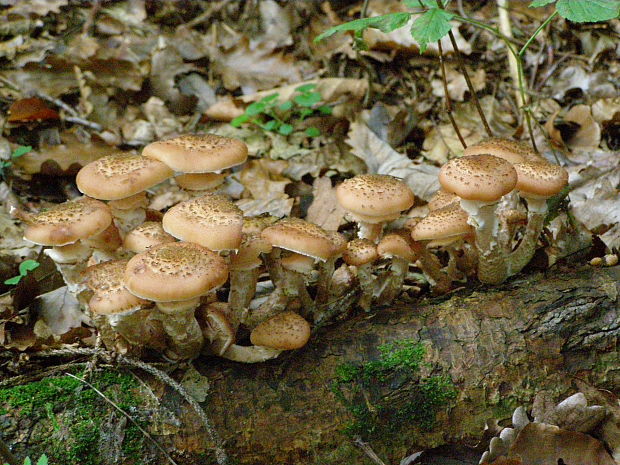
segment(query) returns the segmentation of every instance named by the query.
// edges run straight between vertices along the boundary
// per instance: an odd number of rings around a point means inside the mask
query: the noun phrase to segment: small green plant
[[[295,88],[296,93],[291,100],[280,102],[278,93],[271,94],[258,101],[251,104],[247,107],[244,114],[232,120],[231,125],[238,128],[245,123],[252,123],[267,131],[274,132],[287,136],[294,132],[296,126],[310,116],[321,115],[328,115],[332,113],[332,107],[322,104],[322,95],[316,91],[316,84],[306,84]],[[316,137],[320,135],[320,130],[315,127],[309,127],[305,129],[305,134],[310,137]]]
[[[0,160],[0,179],[5,179],[5,170],[13,165],[13,161],[22,156],[28,153],[32,150],[32,146],[18,146],[12,153],[9,160]]]
[[[23,278],[30,272],[36,269],[40,266],[40,263],[35,260],[29,259],[20,263],[19,268],[19,274],[15,276],[4,281],[4,284],[9,285],[17,285],[21,280]]]
[[[48,460],[47,455],[43,454],[36,463],[36,465],[48,465]],[[28,457],[24,459],[24,461],[23,465],[32,465],[32,460]],[[6,465],[10,465],[7,463],[3,464]]]

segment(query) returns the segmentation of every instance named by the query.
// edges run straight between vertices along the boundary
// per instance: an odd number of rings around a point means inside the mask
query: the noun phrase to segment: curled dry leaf
[[[561,131],[556,127],[559,112],[557,112],[546,122],[545,127],[553,141],[560,145],[565,145],[570,149],[580,149],[585,150],[598,148],[601,140],[601,130],[599,125],[595,120],[592,115],[590,106],[585,105],[575,105],[566,114],[563,119],[563,122],[574,126],[568,130],[566,139],[564,139]]]
[[[454,101],[463,101],[465,97],[465,93],[469,91],[464,75],[459,71],[449,66],[446,73],[448,91],[450,98]],[[471,81],[475,90],[482,90],[486,85],[486,73],[483,68],[479,68],[474,71],[469,70]],[[433,91],[433,95],[444,98],[445,92],[442,79],[438,79],[434,79],[431,83]]]
[[[39,296],[31,303],[31,308],[36,311],[40,319],[49,330],[51,334],[59,336],[64,334],[73,328],[80,327],[83,323],[87,325],[91,324],[90,320],[81,309],[80,304],[73,294],[69,292],[66,286],[64,286]],[[47,338],[48,334],[36,334]]]
[[[175,85],[175,77],[179,74],[186,73],[195,70],[195,65],[183,63],[183,59],[177,50],[173,46],[165,45],[153,53],[151,61],[151,70],[150,79],[153,95],[160,98],[167,103],[174,114],[184,114],[190,111],[195,102],[193,98],[183,95]]]

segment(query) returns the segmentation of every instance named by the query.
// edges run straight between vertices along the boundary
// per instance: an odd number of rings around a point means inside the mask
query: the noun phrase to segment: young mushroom
[[[372,265],[378,257],[377,246],[371,241],[367,239],[358,239],[351,240],[347,243],[347,247],[343,254],[343,259],[346,264],[356,267],[358,280],[362,291],[362,295],[358,301],[358,305],[366,311],[370,309],[374,293],[374,286],[375,278],[372,272]]]
[[[200,297],[221,286],[228,280],[228,268],[223,258],[210,250],[197,244],[185,242],[171,242],[156,246],[130,259],[127,265],[124,277],[125,288],[138,297],[156,302],[158,311],[157,318],[161,321],[165,331],[171,340],[170,358],[190,359],[198,355],[203,343],[202,332],[194,315],[195,310],[199,304]]]
[[[377,247],[377,253],[382,258],[391,259],[391,268],[384,288],[378,292],[382,303],[389,304],[400,294],[410,263],[415,261],[416,256],[411,246],[411,239],[410,234],[406,231],[401,230],[392,232],[384,236],[379,243]]]
[[[362,174],[346,180],[335,189],[338,202],[351,216],[359,225],[358,236],[376,242],[382,231],[383,224],[399,217],[402,211],[407,210],[413,205],[415,199],[412,190],[403,182],[393,176],[372,174]]]

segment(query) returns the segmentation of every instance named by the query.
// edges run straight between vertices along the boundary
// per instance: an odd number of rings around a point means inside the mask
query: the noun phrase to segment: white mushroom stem
[[[315,304],[308,292],[304,275],[295,271],[283,269],[284,278],[283,287],[283,291],[288,298],[295,297],[299,297],[302,305],[302,313],[306,316],[315,312]]]
[[[547,208],[546,199],[542,199],[528,198],[528,222],[522,239],[515,251],[510,254],[508,258],[508,276],[514,275],[520,272],[529,262],[535,254],[537,242],[544,226],[544,222],[547,212]]]
[[[475,227],[476,244],[479,259],[478,264],[478,277],[479,281],[489,284],[498,284],[504,281],[508,277],[507,261],[503,250],[498,240],[499,222],[496,213],[496,203],[488,204],[481,202],[461,199],[461,206],[469,215],[468,223]]]
[[[319,306],[325,305],[329,299],[331,281],[335,270],[335,264],[338,257],[334,256],[324,261],[320,261],[318,267],[318,277],[316,285],[317,289],[316,300],[316,304]]]
[[[358,237],[361,239],[367,239],[375,243],[380,236],[383,228],[383,223],[370,223],[358,220],[357,222],[359,227],[358,230]]]
[[[381,303],[389,304],[400,294],[409,266],[409,261],[400,257],[394,256],[390,267],[390,273],[389,278],[384,289],[380,295],[380,299]]]
[[[266,301],[261,304],[257,309],[249,311],[242,323],[251,329],[257,326],[261,323],[278,314],[285,310],[289,299],[281,287],[276,287],[269,295]]]
[[[249,270],[233,270],[230,274],[230,288],[228,301],[232,310],[231,323],[235,329],[238,328],[240,322],[243,321],[245,314],[256,292],[256,287],[260,273],[260,268],[258,267]]]
[[[281,350],[260,346],[241,346],[236,344],[232,344],[228,348],[221,356],[229,360],[245,363],[260,363],[278,357],[281,352]]]
[[[83,272],[86,267],[86,262],[91,253],[91,249],[79,241],[75,243],[62,246],[56,246],[43,252],[52,259],[67,286],[69,292],[76,296],[87,289],[84,283]]]
[[[361,290],[362,290],[362,294],[358,302],[359,307],[367,311],[370,309],[374,293],[375,277],[372,272],[372,262],[355,267],[357,268],[357,275]]]
[[[195,310],[199,304],[199,297],[185,301],[175,302],[158,302],[157,307],[159,311],[157,317],[162,323],[165,332],[170,338],[170,349],[174,358],[189,359],[196,357],[200,352],[203,345],[204,339],[201,329],[194,315]]]
[[[419,251],[419,260],[421,268],[432,286],[435,293],[440,294],[447,292],[451,288],[452,283],[448,275],[441,270],[441,265],[437,257],[429,252],[425,247],[421,247]]]
[[[113,330],[119,334],[132,344],[141,347],[145,346],[160,350],[165,349],[165,343],[162,337],[162,324],[151,317],[152,309],[144,309],[139,306],[133,309],[122,313],[113,314],[108,317],[108,321]]]

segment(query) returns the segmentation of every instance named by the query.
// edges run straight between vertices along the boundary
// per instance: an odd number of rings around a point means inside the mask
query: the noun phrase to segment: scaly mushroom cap
[[[146,194],[147,193],[143,191],[136,194],[122,199],[109,201],[107,205],[111,208],[119,210],[129,210],[137,208],[145,208],[148,204],[148,200]]]
[[[165,243],[177,241],[174,237],[164,231],[161,223],[152,221],[147,221],[128,233],[125,237],[123,244],[124,249],[136,253],[140,253],[144,252],[152,247]]]
[[[346,180],[336,188],[337,202],[346,210],[357,215],[371,216],[375,217],[396,214],[408,209],[413,205],[415,199],[412,191],[404,182],[392,176],[372,174],[362,174]]]
[[[425,241],[443,239],[464,236],[472,232],[473,228],[467,223],[468,219],[468,213],[461,208],[459,204],[454,204],[432,211],[424,218],[417,223],[412,230],[411,235],[412,239],[416,241]]]
[[[411,239],[407,236],[409,236],[406,231],[400,231],[398,232],[393,232],[386,235],[382,238],[377,247],[377,253],[383,258],[390,258],[395,257],[403,259],[409,262],[413,262],[415,259],[415,254],[411,246]]]
[[[244,163],[248,155],[248,147],[240,140],[209,134],[200,135],[186,134],[164,141],[158,141],[148,144],[143,150],[141,155],[161,161],[177,172],[188,173],[201,173],[214,172],[225,169]]]
[[[330,258],[333,252],[333,246],[330,237],[327,232],[320,227],[312,223],[296,218],[288,218],[281,221],[263,230],[262,235],[273,247],[277,247],[322,260],[326,260]]]
[[[543,160],[540,155],[536,153],[533,149],[523,142],[502,138],[489,138],[468,147],[463,152],[463,156],[482,155],[484,154],[491,155],[501,158],[514,164],[529,161],[539,161]]]
[[[117,200],[129,197],[162,182],[173,175],[172,169],[159,161],[133,154],[120,153],[103,157],[88,164],[79,171],[76,177],[76,182],[80,191],[91,197],[102,200]]]
[[[341,256],[347,248],[347,240],[345,236],[335,231],[326,231],[332,243],[332,258]]]
[[[238,250],[242,238],[243,212],[225,196],[220,194],[206,194],[203,196],[179,203],[166,212],[161,222],[165,231],[178,239],[199,244],[215,251],[226,250]]]
[[[218,254],[197,244],[185,242],[171,242],[154,247],[130,259],[125,270],[124,283],[127,289],[136,296],[158,302],[168,302],[189,300],[205,294],[225,283],[228,277],[228,271],[226,263]]]
[[[100,233],[110,226],[112,219],[109,207],[102,202],[87,197],[83,197],[76,200],[69,201],[55,206],[45,211],[30,217],[24,233],[24,238],[39,245],[54,246],[60,246],[73,243],[81,239],[85,239]]]
[[[440,189],[431,199],[428,203],[428,207],[430,211],[436,210],[447,206],[451,204],[459,202],[459,197],[453,193],[444,191],[443,189]]]
[[[281,264],[283,268],[287,270],[292,271],[303,274],[307,274],[312,272],[314,268],[314,259],[308,256],[295,253],[293,253],[281,259]]]
[[[568,172],[561,166],[545,162],[528,162],[513,165],[518,175],[518,179],[516,189],[526,196],[541,198],[548,198],[560,192],[568,183]]]
[[[293,350],[303,347],[309,339],[311,334],[311,329],[309,323],[299,315],[293,312],[288,311],[279,314],[260,324],[252,331],[250,337],[251,343],[257,346],[262,346],[280,350]]]
[[[242,232],[245,234],[259,234],[266,228],[272,225],[278,221],[278,218],[274,216],[268,215],[269,216],[244,217],[243,222]]]
[[[361,239],[357,238],[352,240],[347,243],[347,247],[343,254],[343,259],[348,265],[359,266],[374,262],[378,258],[377,247],[373,242],[367,239]]]
[[[123,313],[149,304],[149,301],[140,298],[130,293],[123,285],[123,278],[128,260],[115,260],[88,267],[84,272],[87,279],[87,286],[95,293],[89,302],[89,309],[94,313],[100,315],[111,315],[119,313]]]
[[[250,270],[259,267],[262,263],[260,258],[260,254],[266,254],[271,252],[272,248],[271,244],[259,234],[244,234],[239,249],[236,254],[232,255],[230,261],[231,270],[239,271]]]
[[[517,174],[512,164],[504,159],[489,155],[474,155],[465,157],[457,158],[451,160],[442,166],[439,175],[439,181],[444,190],[454,193],[463,199],[476,201],[495,202],[515,188],[517,181]]]
[[[175,178],[177,185],[186,190],[195,191],[209,190],[214,189],[221,185],[225,180],[227,173],[194,173],[190,174],[177,175]]]

